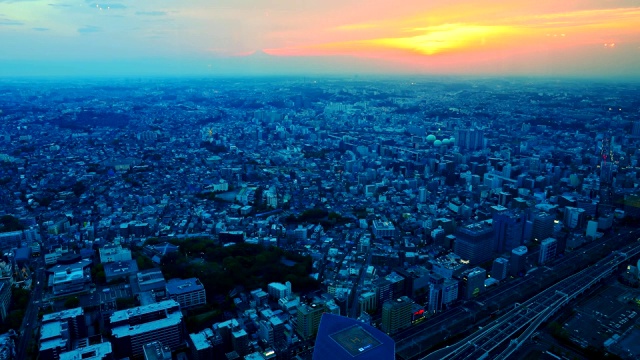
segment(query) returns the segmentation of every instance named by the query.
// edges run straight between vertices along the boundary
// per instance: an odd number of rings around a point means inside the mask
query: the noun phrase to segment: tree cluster
[[[171,240],[170,242],[180,247],[180,252],[165,255],[162,259],[161,268],[166,278],[186,278],[195,277],[200,279],[206,290],[208,299],[213,299],[220,296],[225,297],[233,288],[242,287],[246,289],[266,288],[269,283],[290,281],[294,290],[301,292],[316,290],[319,285],[317,281],[309,276],[312,269],[312,259],[308,256],[304,256],[275,247],[265,247],[257,245],[243,243],[225,247],[215,244],[210,238],[193,238],[186,240]],[[285,266],[281,260],[286,259],[294,262],[294,266]],[[160,240],[147,240],[149,244]]]

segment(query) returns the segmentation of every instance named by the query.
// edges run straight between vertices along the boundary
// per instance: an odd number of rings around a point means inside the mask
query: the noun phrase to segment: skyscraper
[[[500,256],[499,258],[495,259],[491,271],[491,277],[499,281],[503,280],[508,276],[509,272],[509,260]]]
[[[522,245],[525,216],[511,212],[500,212],[493,215],[493,227],[495,236],[494,241],[494,246],[493,248],[495,252],[500,253],[507,251],[511,251],[512,249]]]
[[[458,229],[456,233],[456,239],[454,245],[454,252],[464,260],[468,260],[471,265],[476,265],[482,263],[491,259],[493,252],[493,246],[494,232],[492,226],[488,223],[483,221],[465,226]]]
[[[521,246],[512,250],[510,259],[509,260],[511,272],[511,276],[518,276],[525,269],[526,261],[526,257],[528,250],[526,246]]]
[[[553,236],[554,223],[555,217],[548,213],[544,212],[540,212],[535,214],[533,220],[533,224],[532,235],[533,241],[540,241],[546,238]]]

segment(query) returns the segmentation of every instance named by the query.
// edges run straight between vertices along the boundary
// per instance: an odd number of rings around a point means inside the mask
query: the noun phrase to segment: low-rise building
[[[171,279],[167,282],[166,289],[166,296],[177,301],[183,309],[189,308],[206,304],[206,293],[203,285],[198,278],[191,278],[187,279]]]

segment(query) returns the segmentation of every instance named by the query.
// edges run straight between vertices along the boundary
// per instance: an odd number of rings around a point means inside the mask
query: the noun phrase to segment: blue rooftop
[[[381,331],[369,325],[350,318],[328,313],[322,315],[316,339],[313,356],[313,360],[322,360],[327,359],[338,360],[342,359],[363,360],[391,360],[395,359],[395,341]]]

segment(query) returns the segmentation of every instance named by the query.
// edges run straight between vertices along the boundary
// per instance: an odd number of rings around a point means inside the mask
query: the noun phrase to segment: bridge
[[[506,359],[518,349],[535,331],[540,325],[565,305],[600,281],[610,276],[617,267],[630,258],[640,254],[640,243],[635,243],[619,251],[614,252],[592,265],[544,290],[524,303],[515,305],[512,309],[494,322],[455,344],[436,351],[422,358],[424,360],[457,359],[486,359],[491,357],[497,359]],[[505,350],[503,345],[508,339],[512,339]],[[498,353],[497,348],[503,350]],[[519,333],[518,337],[514,338]]]

